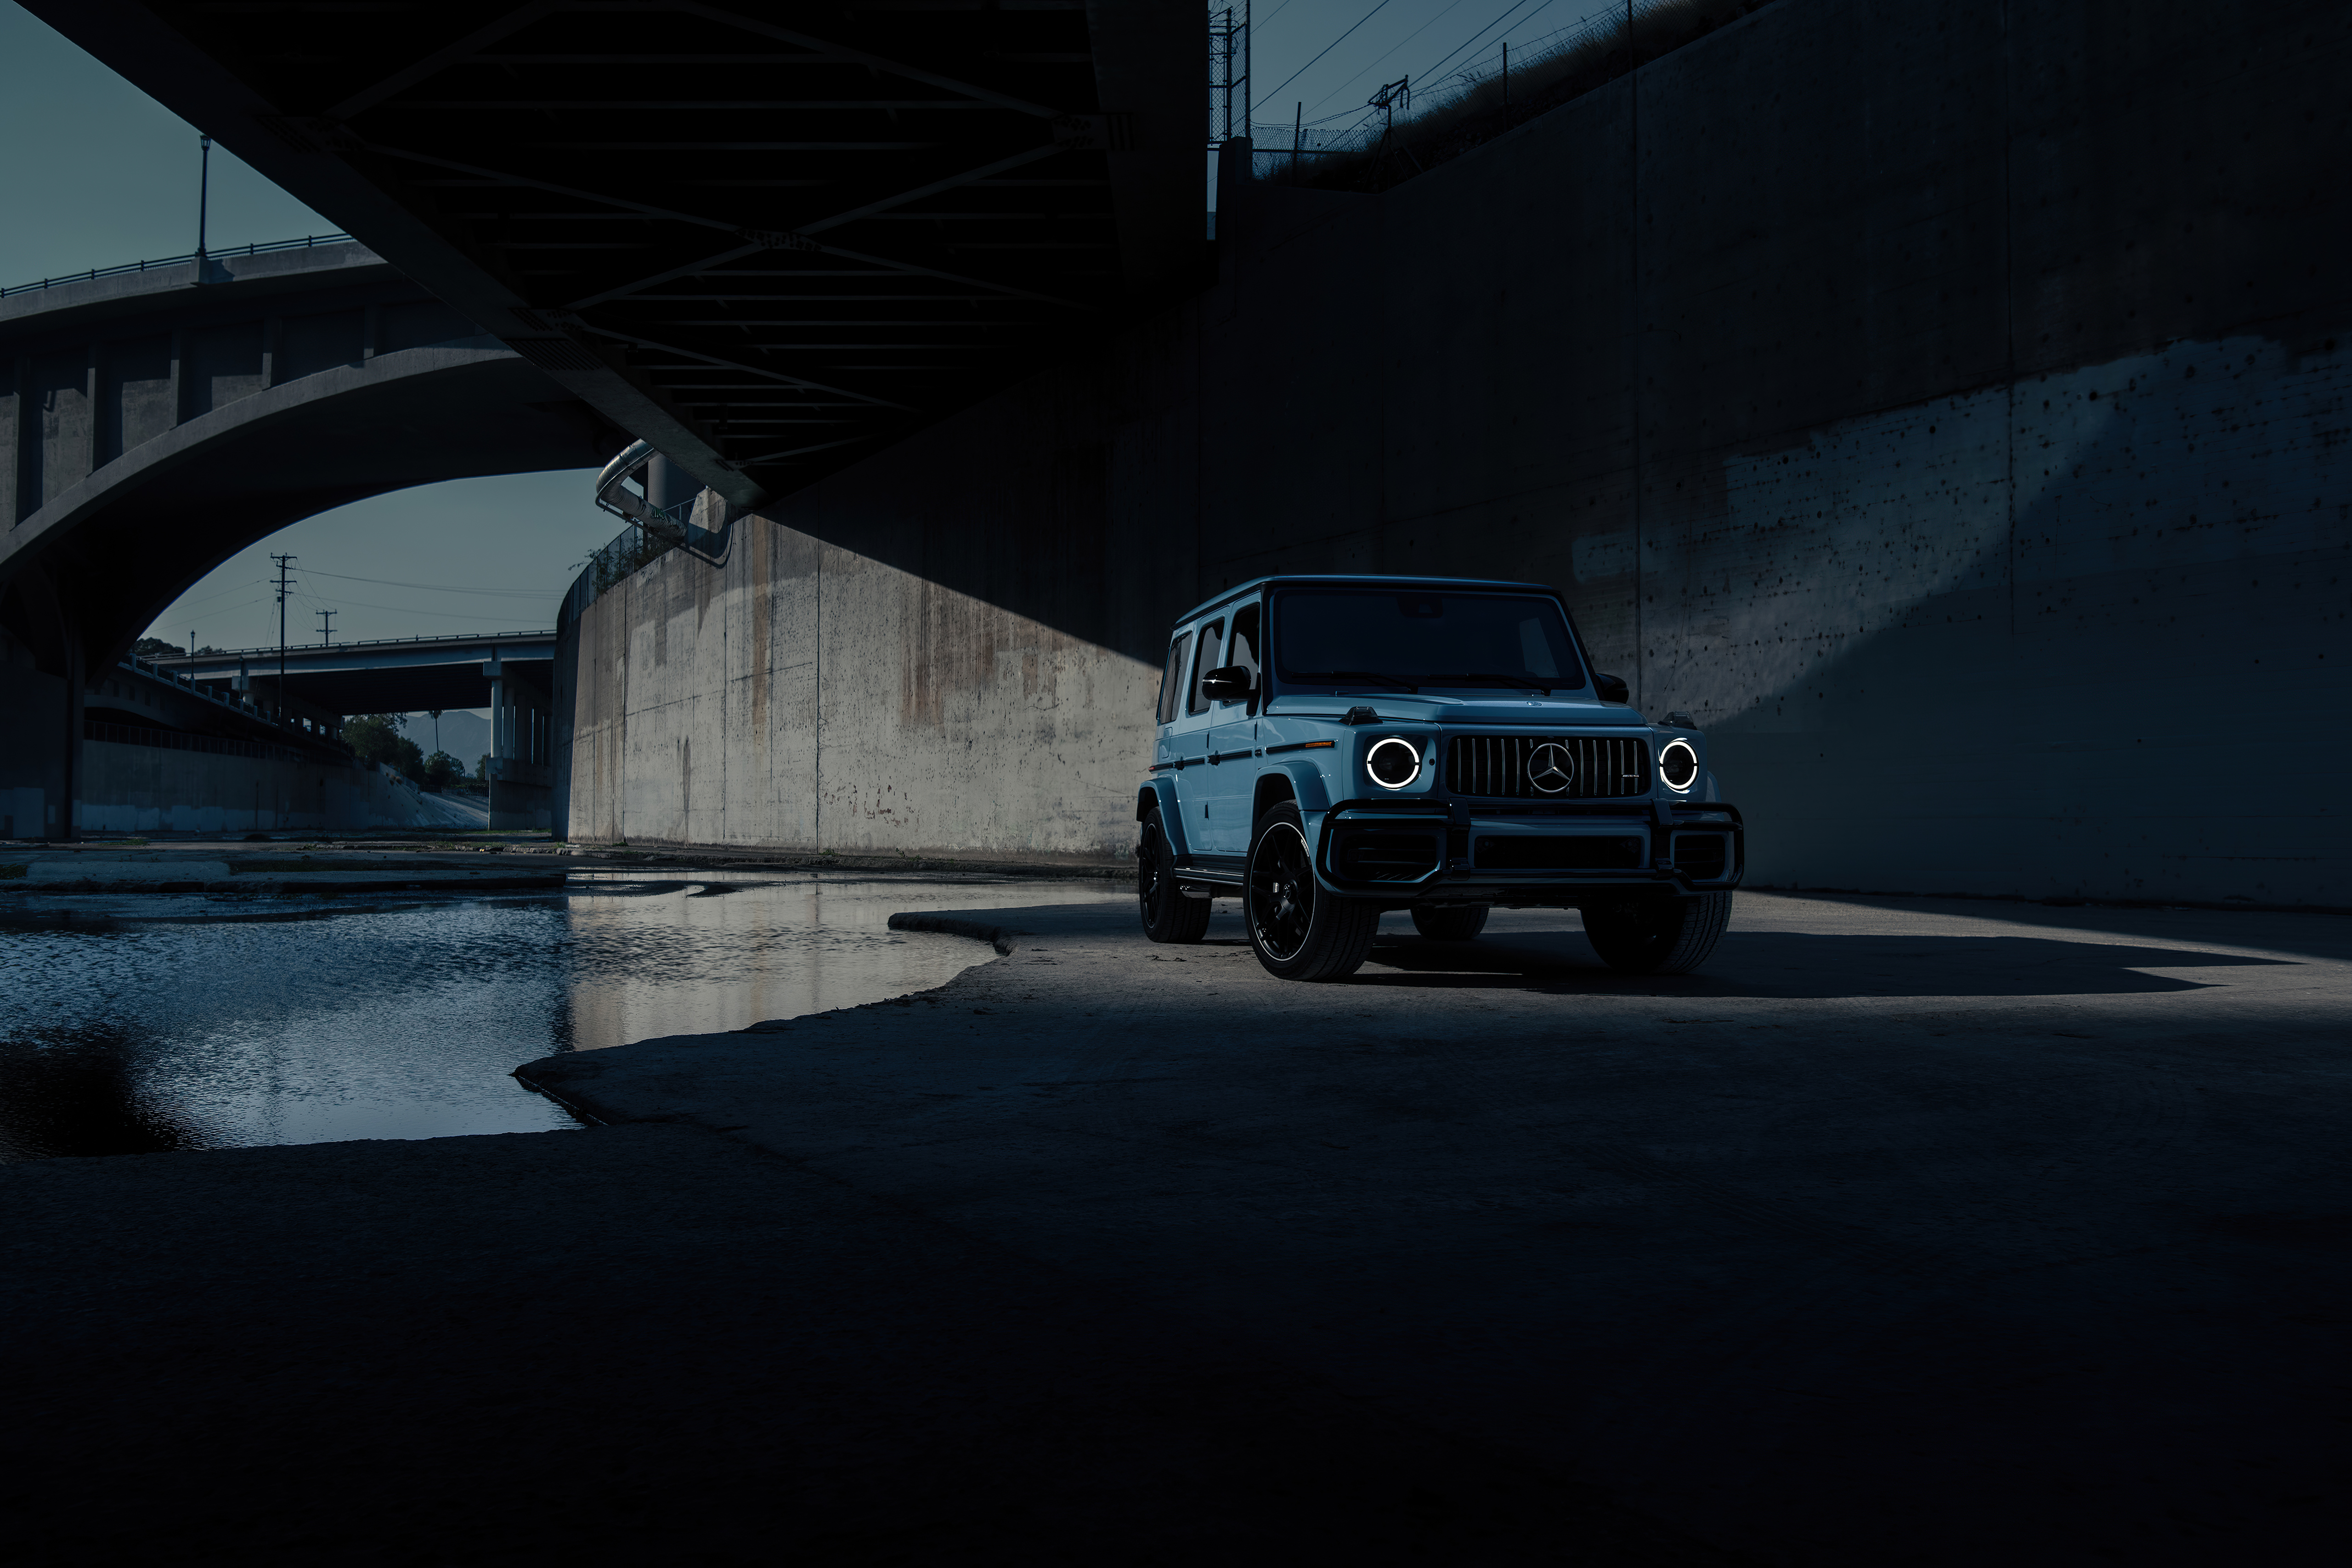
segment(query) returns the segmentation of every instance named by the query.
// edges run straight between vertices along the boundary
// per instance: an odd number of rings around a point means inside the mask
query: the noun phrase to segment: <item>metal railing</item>
[[[631,574],[674,550],[682,548],[709,549],[719,535],[689,521],[696,501],[690,500],[654,512],[646,521],[634,521],[604,546],[590,553],[565,600],[560,620],[569,622],[600,596]]]
[[[288,657],[328,651],[349,651],[382,647],[403,647],[422,644],[542,639],[555,635],[551,628],[489,633],[425,635],[404,638],[373,638],[334,645],[292,644],[287,649]],[[274,661],[280,651],[275,644],[265,647],[236,650],[213,650],[195,656],[173,656],[173,670],[157,666],[157,673],[167,679],[175,679],[174,670],[183,666],[235,658]],[[271,674],[274,670],[262,670],[257,673]]]
[[[118,660],[118,667],[164,683],[199,700],[205,700],[251,721],[257,721],[301,736],[309,743],[346,752],[350,750],[336,735],[303,729],[273,716],[268,710],[242,693],[218,691],[196,679],[192,671],[162,668],[134,654]]]
[[[186,265],[200,259],[198,252],[168,258],[138,261],[13,286],[0,287],[0,299],[62,285]],[[201,253],[201,260],[214,260],[355,242],[350,234],[340,233],[213,249]]]
[[[360,766],[355,757],[163,730],[84,720],[84,740],[160,749],[340,766]]]

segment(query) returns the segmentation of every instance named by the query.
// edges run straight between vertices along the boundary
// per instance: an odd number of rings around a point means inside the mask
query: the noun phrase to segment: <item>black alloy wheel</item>
[[[1337,980],[1353,973],[1367,957],[1378,925],[1380,907],[1370,901],[1332,897],[1318,885],[1297,805],[1282,803],[1262,815],[1255,825],[1244,875],[1245,916],[1251,944],[1264,968],[1277,978],[1306,981]]]
[[[1136,853],[1139,902],[1143,928],[1150,940],[1162,943],[1196,943],[1202,940],[1211,918],[1210,900],[1187,897],[1180,890],[1174,873],[1172,850],[1163,830],[1158,807],[1146,809]]]
[[[1727,927],[1733,895],[1722,890],[1680,899],[1627,899],[1585,906],[1581,913],[1587,936],[1598,956],[1612,968],[1629,974],[1686,973],[1697,969],[1711,954]]]

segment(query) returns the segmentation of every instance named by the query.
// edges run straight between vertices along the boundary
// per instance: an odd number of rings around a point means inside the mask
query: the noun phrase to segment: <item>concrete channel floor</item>
[[[1349,983],[1288,986],[1264,976],[1223,911],[1199,948],[1151,948],[1124,905],[1019,908],[934,920],[1012,950],[938,991],[879,1006],[532,1063],[525,1077],[609,1124],[585,1132],[49,1162],[0,1171],[13,1411],[0,1489],[33,1554],[463,1561],[509,1554],[922,1563],[1288,1561],[1848,1563],[2333,1563],[2352,1529],[2352,1178],[2343,1155],[2352,1023],[2352,922],[2340,918],[1748,894],[1706,973],[1629,981],[1598,967],[1570,917],[1502,914],[1476,944],[1388,936]]]

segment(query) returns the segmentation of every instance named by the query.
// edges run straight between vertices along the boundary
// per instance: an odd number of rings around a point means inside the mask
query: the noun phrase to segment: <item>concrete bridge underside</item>
[[[1151,0],[898,0],[830,7],[766,0],[634,7],[283,5],[261,10],[129,0],[33,0],[35,12],[318,211],[330,215],[457,311],[504,338],[565,388],[740,505],[790,491],[978,400],[1094,340],[1136,308],[1196,289],[1203,258],[1203,17],[1197,6]]]
[[[50,831],[68,831],[87,689],[179,594],[229,555],[299,520],[366,496],[452,478],[595,465],[621,440],[618,433],[510,350],[354,243],[210,263],[201,282],[193,265],[64,285],[0,302],[0,621],[10,673],[0,724],[8,740],[5,789],[40,792]]]
[[[527,346],[565,386],[701,477],[719,552],[674,552],[573,604],[557,670],[573,837],[1103,857],[1125,846],[1168,620],[1201,594],[1267,570],[1456,573],[1552,580],[1642,707],[1699,715],[1727,794],[1748,809],[1758,881],[1870,889],[2337,906],[2352,838],[2327,787],[2347,761],[2339,642],[2352,575],[2347,213],[2352,13],[2305,0],[2212,21],[2187,0],[1932,0],[1895,12],[1857,0],[1779,0],[1376,197],[1255,183],[1244,149],[1223,170],[1214,282],[1202,289],[1178,188],[1122,151],[1078,144],[1125,110],[1112,17],[1156,8],[1091,5],[1059,48],[1066,96],[955,74],[1006,14],[979,4],[860,8],[857,38],[794,37],[799,7],[664,7],[630,44],[649,58],[630,76],[558,77],[602,25],[536,6],[424,32],[369,57],[367,16],[300,6],[303,51],[253,47],[258,13],[44,0],[35,7],[478,321]],[[1033,176],[1097,193],[1055,247],[1121,258],[1076,300],[1111,328],[1063,331],[1043,307],[957,359],[926,292],[1070,300],[1016,269]],[[836,147],[900,110],[805,89],[862,51],[869,80],[942,78],[928,158]],[[756,421],[841,418],[866,445],[767,449]],[[1197,134],[1197,13],[1166,55],[1184,143]],[[722,34],[769,37],[777,54],[710,78],[688,63]],[[838,112],[793,146],[705,129]],[[641,262],[597,247],[642,221]],[[903,406],[888,418],[824,407],[872,396]],[[685,149],[707,136],[731,148],[722,169]],[[609,148],[616,104],[643,135]]]
[[[1754,881],[1863,890],[2343,907],[2352,832],[2333,784],[2350,762],[2342,628],[2352,622],[2352,273],[2345,269],[2352,141],[2339,87],[2352,63],[2352,12],[2303,2],[2250,14],[2219,50],[2203,8],[2084,0],[2032,7],[1947,0],[1890,11],[1855,0],[1777,0],[1743,20],[1374,197],[1259,183],[1238,149],[1222,172],[1218,283],[1195,300],[858,468],[734,519],[723,561],[668,555],[579,614],[569,797],[572,837],[1111,857],[1128,847],[1167,625],[1186,603],[1267,571],[1404,572],[1538,578],[1561,586],[1599,658],[1651,712],[1688,710],[1709,729],[1724,792],[1747,810]]]

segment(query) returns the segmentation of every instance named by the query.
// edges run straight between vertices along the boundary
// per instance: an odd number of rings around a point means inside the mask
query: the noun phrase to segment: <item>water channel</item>
[[[551,1130],[576,1125],[569,1112],[509,1077],[520,1063],[562,1051],[594,1049],[871,1003],[938,985],[994,954],[971,938],[887,930],[891,912],[1131,899],[1101,884],[804,874],[692,881],[654,873],[579,873],[563,894],[477,898],[262,918],[207,918],[195,900],[189,918],[121,921],[99,929],[0,929],[0,1163],[57,1156]]]

